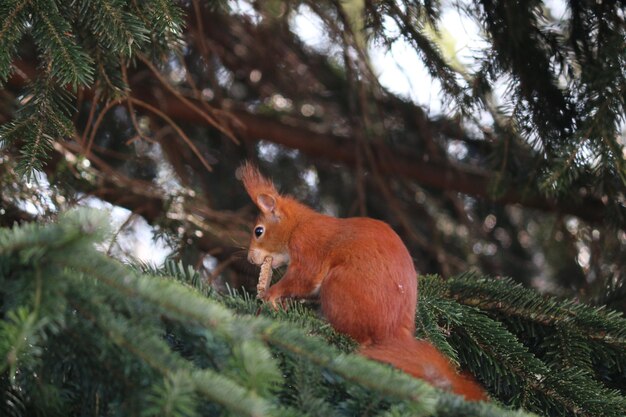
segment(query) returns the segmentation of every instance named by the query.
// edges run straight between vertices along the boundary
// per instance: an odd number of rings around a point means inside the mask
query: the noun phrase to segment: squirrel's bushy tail
[[[459,374],[450,361],[429,342],[406,337],[408,338],[389,339],[359,349],[361,354],[374,360],[390,364],[417,378],[422,379],[437,387],[465,397],[466,400],[481,401],[488,399],[486,392],[470,375],[463,373]]]

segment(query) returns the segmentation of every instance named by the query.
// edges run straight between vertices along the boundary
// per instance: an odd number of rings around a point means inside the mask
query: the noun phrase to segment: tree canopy
[[[29,201],[46,217],[90,195],[140,215],[195,265],[209,253],[232,280],[246,271],[234,255],[247,239],[244,226],[251,218],[244,195],[233,173],[245,158],[259,160],[263,169],[288,193],[294,193],[315,207],[342,216],[367,215],[388,220],[410,247],[420,271],[449,275],[470,269],[505,276],[555,292],[611,302],[624,274],[624,182],[624,2],[567,1],[559,12],[540,2],[459,1],[433,2],[198,2],[101,2],[85,0],[64,8],[56,1],[3,1],[0,37],[0,79],[4,84],[1,138],[6,156],[3,203],[14,215],[3,215],[5,224],[33,214],[20,208]],[[440,109],[432,112],[410,99],[411,92],[393,92],[381,83],[375,56],[390,55],[397,47],[418,59],[425,75],[414,88],[439,91]],[[443,23],[454,14],[479,38],[464,55],[455,50],[455,40]],[[42,170],[53,198],[31,202],[26,189],[11,189]],[[304,20],[320,38],[312,41],[304,35]]]
[[[425,335],[458,362],[477,369],[482,334],[501,328],[486,344],[530,351],[537,362],[529,359],[522,370],[495,349],[481,379],[506,404],[563,415],[599,415],[574,387],[613,398],[604,405],[620,412],[624,389],[624,332],[618,326],[589,337],[594,324],[603,329],[620,316],[602,308],[626,310],[626,9],[624,1],[380,0],[313,1],[5,0],[0,3],[0,227],[39,223],[43,229],[6,229],[0,244],[0,270],[19,291],[38,288],[37,280],[24,284],[33,275],[8,272],[37,269],[43,260],[10,244],[10,236],[32,233],[30,243],[63,213],[77,206],[108,207],[114,214],[115,229],[105,238],[91,237],[105,254],[134,264],[141,256],[135,249],[157,250],[145,242],[152,239],[170,259],[196,269],[196,288],[252,290],[258,273],[244,258],[255,211],[234,173],[244,160],[254,160],[279,188],[321,211],[341,217],[368,216],[388,221],[407,244],[421,275],[436,274],[450,281],[429,281],[418,319]],[[24,295],[15,302],[4,288],[0,295],[3,335],[38,334],[38,342],[48,338],[72,315],[57,305],[44,313]],[[130,338],[138,322],[126,322],[124,303],[103,310],[119,327],[101,328],[114,344],[102,344],[107,352],[125,347],[158,352],[164,345]],[[99,272],[72,264],[70,282],[90,281],[83,294],[68,288],[49,289],[79,311],[93,312]],[[171,366],[165,384],[153,392],[195,391],[171,370],[194,373],[188,365],[162,356]],[[170,345],[191,343],[188,331],[170,327],[162,299],[153,309],[167,319],[150,328],[170,335]],[[543,304],[524,288],[596,305],[581,313],[574,304]],[[535,385],[530,378],[558,365],[565,369],[565,385]],[[408,79],[390,83],[385,66],[396,59]],[[269,343],[261,320],[240,331],[254,333],[254,343]],[[15,388],[15,360],[2,369],[1,385]],[[245,363],[246,348],[217,340],[209,350],[234,349]],[[472,40],[459,50],[452,25],[461,25]],[[228,308],[255,309],[238,296],[221,302]],[[445,411],[455,400],[438,397],[439,415],[462,415]],[[268,399],[267,386],[237,381]],[[147,363],[143,376],[165,373],[156,363]],[[342,386],[344,398],[359,398],[359,389]],[[104,259],[101,266],[128,275],[123,267]],[[594,343],[606,336],[614,337],[615,345],[597,347]],[[39,363],[50,364],[65,351],[52,349],[48,358]],[[116,368],[120,373],[132,362],[125,355]],[[568,316],[589,318],[569,328]],[[85,322],[79,320],[71,332],[83,334]],[[325,406],[350,407],[336,397]],[[353,381],[351,376],[334,369],[330,374]],[[21,352],[12,345],[3,345],[0,352]],[[210,375],[194,374],[195,387]],[[40,253],[59,255],[44,243]],[[501,281],[481,280],[484,276],[509,277]],[[49,233],[59,239],[67,230],[62,228]],[[545,396],[523,397],[538,388]],[[300,382],[322,377],[307,373]],[[508,285],[522,295],[503,293]],[[459,323],[455,311],[471,321]],[[468,306],[487,316],[472,316]],[[563,362],[570,353],[576,366]],[[424,90],[434,99],[424,103]],[[308,400],[324,397],[317,391]]]

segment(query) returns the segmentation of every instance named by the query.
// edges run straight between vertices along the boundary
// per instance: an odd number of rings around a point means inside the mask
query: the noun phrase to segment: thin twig
[[[117,238],[122,231],[123,230],[137,217],[136,213],[132,212],[130,214],[122,224],[115,232],[111,238],[111,242],[106,252],[107,256],[110,256],[114,245],[117,243]]]
[[[126,100],[127,105],[131,120],[136,132],[139,139],[144,140],[151,141],[141,133],[141,129],[137,120],[134,108],[131,100]],[[126,66],[124,63],[120,63],[120,66],[122,74],[123,82],[128,86],[130,85],[128,79]],[[132,141],[127,141],[127,145],[131,143],[136,139],[134,137]]]
[[[131,101],[138,106],[146,109],[150,111],[160,117],[172,127],[185,142],[207,170],[207,171],[212,172],[213,169],[203,156],[195,145],[191,140],[184,132],[169,116],[159,109],[143,101],[133,97],[129,97],[128,100]]]
[[[87,145],[82,144],[83,152],[85,155],[89,155],[97,132],[106,114],[114,107],[120,104],[122,100],[121,99],[117,99],[108,103],[100,112],[97,118],[91,131]]]
[[[87,135],[90,129],[90,127],[94,117],[99,99],[99,91],[98,86],[99,80],[95,86],[95,92],[92,98],[91,102],[91,106],[87,122],[86,122],[83,134],[80,139],[80,143],[83,148],[85,148],[86,141]]]
[[[172,93],[177,98],[191,110],[196,113],[208,123],[220,131],[236,144],[240,144],[239,140],[236,138],[231,130],[225,127],[220,123],[211,115],[201,109],[180,93],[177,89],[173,87],[149,60],[143,54],[138,54],[137,56],[152,72],[166,89]]]
[[[179,58],[180,65],[185,69],[185,78],[190,87],[193,92],[193,96],[207,112],[215,114],[217,117],[228,118],[230,124],[235,126],[240,129],[246,128],[232,113],[210,106],[195,82],[184,60],[184,57],[178,51],[177,55]]]
[[[194,29],[190,27],[192,35],[200,46],[200,53],[206,64],[209,69],[209,78],[214,93],[215,102],[220,103],[222,99],[221,89],[215,75],[217,71],[216,70],[209,55],[210,48],[207,44],[204,34],[204,26],[202,22],[202,11],[197,0],[193,0],[194,10],[197,28]]]

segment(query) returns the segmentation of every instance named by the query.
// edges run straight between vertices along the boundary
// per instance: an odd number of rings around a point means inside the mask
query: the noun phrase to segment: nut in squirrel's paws
[[[273,258],[270,256],[266,256],[261,266],[258,283],[257,284],[257,298],[264,298],[267,291],[271,282],[272,274],[272,264]]]

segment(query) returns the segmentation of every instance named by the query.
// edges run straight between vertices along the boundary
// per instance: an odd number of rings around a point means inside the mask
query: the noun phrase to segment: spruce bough
[[[77,210],[62,216],[57,223],[24,225],[0,231],[0,406],[3,415],[157,415],[180,416],[223,415],[316,415],[529,416],[530,412],[508,410],[508,406],[519,407],[541,415],[622,416],[626,411],[625,398],[614,388],[624,384],[624,317],[614,312],[541,297],[510,282],[467,275],[445,281],[435,276],[422,277],[417,323],[419,336],[428,337],[454,360],[471,369],[490,390],[495,401],[488,404],[470,404],[387,367],[352,354],[354,344],[337,334],[309,309],[298,305],[285,312],[265,311],[256,317],[257,302],[247,294],[219,294],[203,286],[196,273],[170,261],[161,269],[123,265],[99,252],[94,244],[105,240],[108,217],[99,211]],[[599,366],[609,360],[610,367]]]

